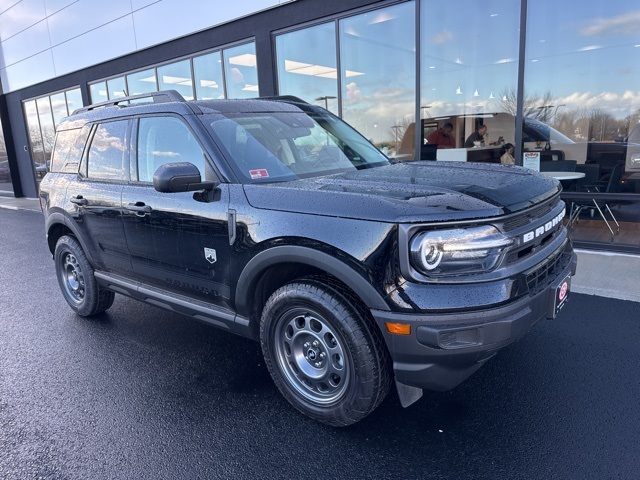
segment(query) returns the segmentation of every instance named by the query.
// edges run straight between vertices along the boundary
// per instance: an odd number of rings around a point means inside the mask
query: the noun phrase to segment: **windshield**
[[[376,148],[346,123],[328,113],[306,112],[276,112],[274,113],[263,113],[212,115],[205,119],[206,124],[243,182],[265,182],[282,181],[321,176],[334,173],[339,173],[388,164],[388,159]]]

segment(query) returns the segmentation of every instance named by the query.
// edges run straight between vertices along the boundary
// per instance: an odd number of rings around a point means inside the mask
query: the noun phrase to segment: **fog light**
[[[474,328],[472,329],[466,329],[460,330],[439,332],[438,338],[438,342],[441,347],[445,349],[451,349],[468,347],[480,344],[479,328]]]

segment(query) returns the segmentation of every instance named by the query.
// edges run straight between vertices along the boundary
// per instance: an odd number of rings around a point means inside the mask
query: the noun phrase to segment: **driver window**
[[[154,173],[162,164],[177,162],[188,162],[193,164],[204,174],[204,153],[188,127],[179,119],[175,117],[157,117],[144,117],[139,120],[137,150],[138,180],[142,182],[152,182]]]

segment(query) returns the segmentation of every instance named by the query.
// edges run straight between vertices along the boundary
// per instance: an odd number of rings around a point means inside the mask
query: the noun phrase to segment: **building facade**
[[[384,153],[401,161],[427,159],[500,162],[511,143],[514,163],[557,173],[562,180],[565,200],[577,212],[570,233],[578,246],[640,253],[640,7],[630,0],[612,0],[604,5],[570,1],[461,0],[454,5],[432,0],[388,1],[340,0],[251,0],[233,5],[187,0],[116,0],[104,12],[92,0],[7,0],[0,2],[1,80],[0,112],[3,142],[0,146],[0,192],[36,198],[39,179],[46,174],[58,122],[76,108],[108,99],[174,88],[186,98],[244,98],[291,94],[322,106],[348,121]],[[429,135],[451,123],[452,149],[436,149]],[[483,125],[488,130],[475,145],[470,136]]]

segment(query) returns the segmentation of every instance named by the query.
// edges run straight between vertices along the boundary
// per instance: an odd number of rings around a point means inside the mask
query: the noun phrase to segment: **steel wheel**
[[[279,365],[289,382],[303,397],[316,404],[327,405],[339,400],[346,390],[350,375],[349,362],[339,336],[320,314],[305,309],[295,308],[280,317],[276,330],[276,352]]]
[[[75,312],[83,316],[89,316],[101,313],[108,309],[113,303],[115,296],[113,292],[100,287],[93,274],[94,270],[77,240],[71,236],[62,236],[57,242],[54,256],[57,276],[59,285],[66,301]]]
[[[284,397],[298,410],[311,418],[332,426],[347,426],[359,421],[373,411],[386,396],[391,383],[391,368],[389,356],[377,327],[367,319],[366,307],[345,287],[322,277],[308,277],[282,286],[271,295],[263,308],[260,327],[260,339],[265,362],[274,382]]]
[[[63,286],[66,292],[68,298],[75,301],[78,304],[82,303],[85,297],[85,282],[83,273],[76,257],[71,253],[67,252],[61,259],[62,278]]]

